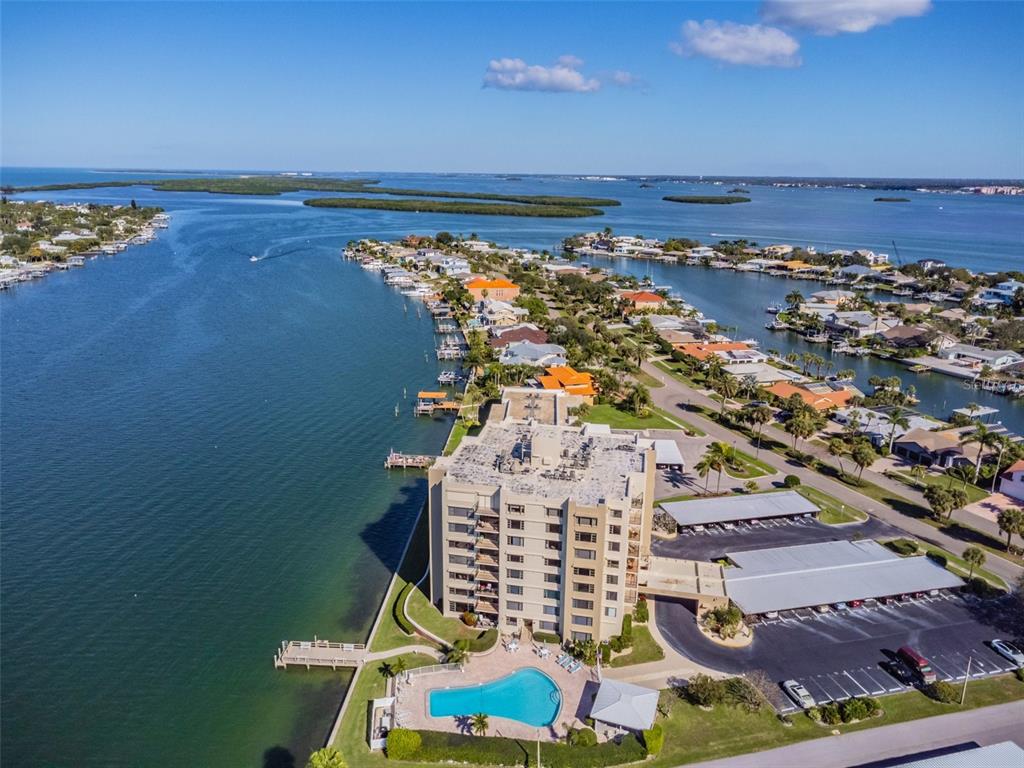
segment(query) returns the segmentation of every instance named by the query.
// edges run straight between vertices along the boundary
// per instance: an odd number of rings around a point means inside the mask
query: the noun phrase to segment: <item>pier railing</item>
[[[415,668],[407,671],[406,674],[407,679],[435,674],[444,672],[457,671],[461,672],[463,669],[463,663],[447,663]]]

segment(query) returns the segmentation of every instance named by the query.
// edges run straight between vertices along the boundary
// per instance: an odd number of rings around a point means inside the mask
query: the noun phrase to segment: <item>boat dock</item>
[[[274,658],[275,668],[287,669],[289,665],[311,667],[315,666],[336,669],[340,667],[360,667],[369,653],[365,644],[351,644],[332,642],[316,638],[312,641],[283,641]]]
[[[466,353],[462,348],[455,346],[443,346],[436,349],[437,360],[455,360],[464,358]]]
[[[395,468],[411,468],[424,469],[429,467],[434,461],[436,457],[429,455],[423,455],[405,454],[391,450],[384,462],[384,467],[388,469]]]

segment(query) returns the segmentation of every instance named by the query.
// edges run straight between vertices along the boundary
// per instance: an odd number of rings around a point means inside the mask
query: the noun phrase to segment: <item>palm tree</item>
[[[489,718],[487,714],[483,713],[477,713],[471,716],[471,729],[473,733],[479,736],[486,735],[489,725]]]
[[[725,408],[729,400],[737,395],[739,391],[739,384],[733,376],[727,375],[720,380],[714,389],[722,396],[722,400],[720,410],[720,416],[724,415]]]
[[[840,476],[846,475],[841,458],[846,452],[846,444],[840,437],[834,437],[829,440],[827,447],[829,454],[837,458]]]
[[[402,657],[398,657],[391,665],[391,674],[393,677],[397,677],[404,673],[407,669],[407,661]]]
[[[974,443],[978,443],[978,450],[974,466],[973,478],[972,482],[976,483],[978,478],[983,453],[985,449],[991,441],[994,434],[985,424],[979,422],[973,431],[964,437],[961,442],[962,445],[968,445]]]
[[[647,387],[638,383],[631,387],[627,398],[634,415],[639,418],[645,416],[652,403],[651,395]]]
[[[909,473],[915,480],[919,488],[924,485],[924,477],[926,476],[927,470],[923,464],[915,464],[910,468]]]
[[[999,530],[1007,535],[1006,549],[1009,550],[1012,537],[1015,533],[1024,535],[1024,510],[1012,507],[1001,511],[997,517],[997,522]]]
[[[868,442],[862,442],[853,447],[851,456],[854,462],[859,467],[858,480],[861,480],[864,469],[870,466],[878,457],[878,455]]]
[[[712,461],[709,455],[706,452],[694,466],[694,468],[700,478],[704,479],[704,493],[707,493],[708,476],[713,467],[712,466]]]
[[[803,302],[804,298],[799,290],[793,290],[785,296],[785,301],[791,308],[795,308]]]
[[[888,449],[891,454],[897,428],[904,429],[909,429],[909,412],[901,406],[897,405],[892,408],[888,415],[890,423],[890,430],[888,442]]]
[[[785,422],[784,430],[793,436],[793,448],[795,451],[798,439],[806,439],[813,435],[816,430],[816,426],[813,420],[807,414],[801,413],[795,415]]]
[[[720,484],[722,472],[725,468],[735,466],[738,462],[738,458],[736,450],[732,445],[722,442],[716,442],[711,445],[709,450],[713,453],[714,468],[717,472],[716,494],[720,492]]]
[[[772,419],[772,411],[768,406],[762,405],[744,408],[741,416],[743,420],[757,428],[756,451],[756,456],[759,456],[760,445],[763,428]]]
[[[337,749],[333,747],[325,747],[310,754],[305,768],[347,768],[347,764],[343,757]]]
[[[970,546],[965,549],[962,555],[963,559],[970,567],[969,580],[973,579],[973,573],[976,568],[981,568],[986,560],[986,555],[984,551],[978,547]]]
[[[1002,465],[1002,460],[1005,452],[1013,447],[1012,441],[1005,435],[997,434],[993,436],[992,444],[998,448],[997,459],[991,482],[990,493],[995,493],[996,485]]]
[[[445,653],[445,662],[451,664],[461,663],[465,659],[467,654],[464,648],[457,646],[451,646]]]

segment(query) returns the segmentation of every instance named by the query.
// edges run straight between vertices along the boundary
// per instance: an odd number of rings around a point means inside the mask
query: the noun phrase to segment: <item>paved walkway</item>
[[[1024,747],[1024,702],[1017,702],[927,718],[919,720],[803,742],[786,747],[696,764],[691,768],[789,768],[793,766],[813,766],[817,768],[845,768],[970,743],[984,746],[1010,740]],[[992,768],[1017,768],[1009,766],[992,766]]]
[[[822,475],[815,471],[768,450],[761,450],[759,459],[783,473],[796,475],[805,484],[818,488],[852,507],[862,510],[899,528],[912,536],[959,555],[967,545],[964,541],[956,539],[915,518],[902,514],[889,506],[863,495],[844,484]],[[752,452],[754,446],[747,438],[688,408],[692,404],[718,411],[720,404],[703,394],[687,386],[649,362],[645,362],[642,369],[665,385],[650,390],[655,404],[670,414],[674,414],[723,442],[741,446]],[[985,568],[1001,577],[1009,583],[1015,581],[1024,570],[1008,560],[989,554]],[[927,506],[922,496],[912,488],[896,483],[899,496]],[[832,458],[822,450],[824,463],[832,464]],[[895,482],[877,475],[886,483],[886,487]]]

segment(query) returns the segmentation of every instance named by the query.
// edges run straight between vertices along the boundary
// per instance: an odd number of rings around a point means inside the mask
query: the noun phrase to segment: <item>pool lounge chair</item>
[[[567,656],[562,662],[559,662],[559,666],[564,667],[562,668],[568,669],[575,661],[571,656]]]
[[[557,657],[556,662],[560,667],[564,661],[568,658],[570,658],[568,654],[562,653]]]
[[[570,674],[574,673],[579,670],[582,666],[581,662],[577,661],[573,661],[567,668],[567,670]]]

